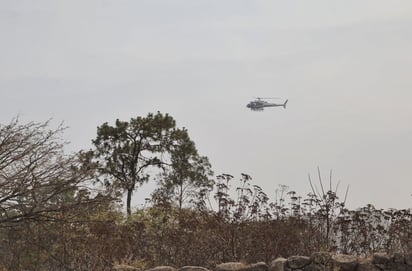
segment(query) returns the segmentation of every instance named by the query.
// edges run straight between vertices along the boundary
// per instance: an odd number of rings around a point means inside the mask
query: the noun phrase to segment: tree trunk
[[[179,211],[181,211],[183,203],[183,183],[181,183],[179,187],[179,196],[178,200],[179,202],[178,201],[179,207]]]
[[[127,215],[130,216],[131,214],[131,199],[133,191],[133,189],[127,189],[127,197],[126,202],[127,208],[126,206],[127,210]]]

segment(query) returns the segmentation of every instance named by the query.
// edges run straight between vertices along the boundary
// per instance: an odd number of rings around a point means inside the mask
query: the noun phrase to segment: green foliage
[[[181,210],[184,203],[188,201],[194,204],[198,204],[197,197],[198,193],[213,186],[211,166],[207,157],[199,155],[194,143],[190,138],[186,129],[178,129],[173,118],[168,115],[164,115],[159,112],[155,114],[149,114],[145,117],[132,118],[129,122],[116,120],[114,127],[106,123],[97,128],[97,136],[93,143],[96,148],[93,154],[99,163],[100,174],[106,178],[106,184],[123,190],[127,192],[126,206],[128,215],[131,215],[131,197],[134,190],[143,183],[148,181],[150,177],[148,170],[154,167],[160,168],[159,187],[154,193],[153,200],[156,204],[161,205],[176,203]]]
[[[157,204],[163,204],[168,201],[169,204],[176,203],[181,210],[184,203],[188,201],[196,205],[200,204],[197,196],[203,191],[212,189],[213,181],[211,177],[213,173],[207,157],[199,155],[194,142],[190,139],[186,129],[175,129],[171,134],[171,143],[168,148],[170,156],[170,162],[168,166],[161,176],[158,183],[159,187],[154,193],[153,198]]]
[[[133,192],[137,186],[147,182],[150,176],[147,171],[151,166],[162,167],[163,163],[161,155],[172,145],[171,136],[172,132],[175,127],[175,120],[170,116],[161,114],[159,111],[156,115],[151,113],[144,117],[131,118],[129,122],[116,120],[115,125],[111,127],[107,122],[97,128],[97,135],[96,139],[92,141],[95,147],[94,155],[100,163],[100,173],[106,177],[105,181],[107,185],[112,185],[116,188],[122,189],[127,192],[127,211],[130,216],[131,212],[131,197]]]

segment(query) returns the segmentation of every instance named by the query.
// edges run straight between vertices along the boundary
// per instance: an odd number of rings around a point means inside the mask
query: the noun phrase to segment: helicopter
[[[273,99],[279,99],[277,98],[268,98],[256,97],[255,100],[248,103],[247,106],[249,108],[252,110],[257,111],[263,111],[265,107],[274,107],[283,106],[283,108],[287,108],[286,107],[288,100],[287,98],[283,104],[275,103],[271,103],[264,100]]]

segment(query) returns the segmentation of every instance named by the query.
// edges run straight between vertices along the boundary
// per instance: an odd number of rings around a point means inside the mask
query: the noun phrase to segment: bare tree
[[[76,208],[80,205],[91,204],[97,201],[100,197],[94,198],[90,188],[91,174],[92,168],[81,163],[82,153],[69,156],[64,155],[63,150],[65,143],[59,136],[64,129],[61,125],[53,130],[49,130],[49,122],[39,123],[32,122],[25,124],[20,124],[17,118],[6,125],[0,125],[0,227],[10,226],[23,221],[33,220],[40,221],[44,220],[51,221],[56,219],[55,213]]]

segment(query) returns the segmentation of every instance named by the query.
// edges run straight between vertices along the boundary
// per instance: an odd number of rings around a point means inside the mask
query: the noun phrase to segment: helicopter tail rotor
[[[288,101],[288,99],[284,102],[283,106],[285,109]]]

